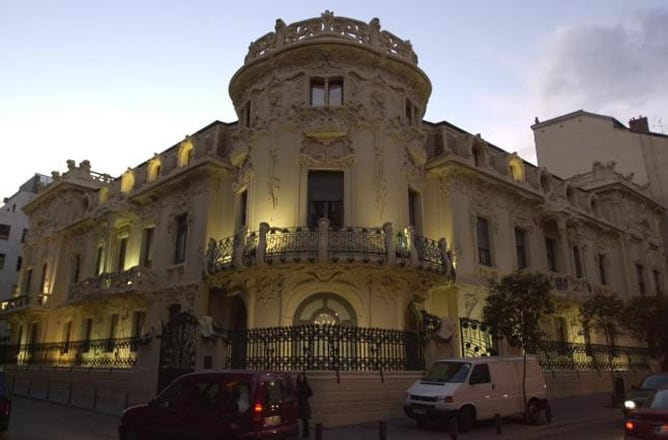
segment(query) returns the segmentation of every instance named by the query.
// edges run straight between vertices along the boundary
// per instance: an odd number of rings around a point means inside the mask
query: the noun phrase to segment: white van
[[[497,413],[502,417],[524,413],[522,385],[523,365],[523,357],[495,357],[448,359],[437,361],[421,380],[415,382],[407,391],[404,403],[404,412],[421,426],[428,421],[446,421],[453,417],[457,417],[460,430],[464,432],[470,429],[476,420],[493,419]],[[546,409],[546,418],[551,418],[546,392],[546,384],[538,362],[534,357],[527,357],[526,390],[527,402],[527,420],[531,423],[537,423],[541,410]]]

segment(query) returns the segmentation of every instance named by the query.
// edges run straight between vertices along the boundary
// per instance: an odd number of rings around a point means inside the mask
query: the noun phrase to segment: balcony
[[[98,276],[85,279],[74,284],[70,290],[68,296],[69,300],[79,300],[92,295],[103,294],[101,295],[131,292],[153,285],[155,281],[154,273],[149,269],[136,266],[128,270],[119,272],[108,273],[104,273]]]
[[[49,294],[36,294],[32,295],[28,294],[21,294],[13,297],[0,303],[0,310],[3,312],[23,310],[29,307],[34,306],[42,306],[46,304],[48,299]]]
[[[265,223],[260,224],[260,231],[241,234],[218,241],[210,240],[207,252],[207,267],[210,274],[227,270],[255,266],[303,262],[318,263],[356,263],[382,265],[394,265],[418,268],[442,274],[454,279],[454,270],[450,253],[444,238],[437,241],[416,234],[410,229],[395,234],[392,230],[392,225],[388,223],[381,227],[345,227],[338,229],[329,228],[328,219],[320,219],[318,229],[303,227],[285,228],[271,227]]]

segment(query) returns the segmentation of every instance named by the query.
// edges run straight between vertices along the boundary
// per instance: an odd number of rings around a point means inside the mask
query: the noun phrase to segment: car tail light
[[[264,409],[262,403],[260,402],[256,402],[253,409],[253,420],[256,422],[261,422],[262,420],[262,414]]]
[[[635,427],[634,423],[631,421],[626,421],[625,424],[625,429],[628,431],[633,431]]]

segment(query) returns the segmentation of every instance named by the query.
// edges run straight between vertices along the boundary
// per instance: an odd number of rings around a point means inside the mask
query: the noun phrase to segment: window
[[[419,193],[411,189],[408,190],[409,210],[409,225],[414,227],[414,230],[419,233],[421,230],[421,202]]]
[[[32,273],[32,269],[28,269],[25,276],[24,285],[24,293],[28,295],[31,291]]]
[[[325,79],[319,78],[315,78],[310,80],[310,92],[309,101],[310,105],[315,107],[320,106],[338,106],[343,104],[344,99],[343,78],[331,78]]]
[[[0,240],[8,240],[10,235],[11,227],[10,225],[2,224],[0,224]]]
[[[175,246],[174,263],[179,264],[184,262],[186,257],[187,236],[188,230],[187,218],[187,214],[182,214],[176,217],[176,239]]]
[[[548,271],[557,272],[556,251],[556,240],[550,238],[546,238],[545,241],[546,251],[547,267]]]
[[[308,224],[310,228],[318,228],[318,220],[321,218],[327,218],[333,228],[340,228],[343,224],[344,217],[343,212],[344,174],[342,171],[309,171],[308,176]]]
[[[603,254],[598,254],[599,277],[599,278],[602,285],[607,285],[608,281],[607,278],[607,274],[606,263],[607,265],[606,256]]]
[[[146,311],[136,311],[133,316],[133,320],[132,337],[134,338],[138,338],[146,333],[145,327],[146,323]],[[137,351],[137,346],[135,342],[131,346],[131,351]]]
[[[81,260],[81,255],[79,254],[74,255],[73,263],[72,282],[75,283],[79,282],[80,278]]]
[[[660,275],[660,272],[657,270],[653,270],[653,275],[655,290],[655,294],[658,296],[662,295]]]
[[[104,247],[99,245],[97,249],[96,258],[95,275],[99,275],[102,274],[103,270],[104,261]]]
[[[125,264],[127,249],[128,237],[124,237],[119,239],[118,259],[117,270],[118,272],[122,272],[125,268]]]
[[[24,228],[23,227],[21,239],[21,243],[24,243],[26,239],[28,231],[28,229]]]
[[[582,278],[583,276],[583,270],[581,257],[579,247],[577,246],[573,246],[573,256],[576,274],[577,279],[578,278]]]
[[[636,264],[636,273],[638,286],[638,290],[640,295],[643,296],[646,294],[644,278],[644,267],[640,264]]]
[[[63,341],[64,343],[62,349],[62,353],[67,353],[69,352],[71,337],[72,325],[72,321],[67,321],[64,326],[63,329]]]
[[[243,124],[244,127],[250,128],[251,126],[251,102],[249,101],[242,107],[241,114],[241,120]]]
[[[247,214],[248,196],[247,189],[241,192],[239,199],[240,200],[239,207],[239,226],[247,226]]]
[[[148,227],[143,229],[142,246],[142,257],[141,255],[142,266],[149,268],[152,266],[152,256],[153,250],[154,234],[155,230],[154,227]]]
[[[48,268],[47,263],[44,263],[42,269],[41,277],[40,282],[40,288],[39,292],[42,293],[47,293],[47,270]]]
[[[477,364],[473,369],[470,376],[469,381],[470,385],[491,383],[491,378],[488,365],[486,364]]]
[[[567,320],[563,317],[554,317],[554,324],[556,341],[563,343],[567,342]]]
[[[90,349],[90,341],[92,336],[93,318],[88,318],[83,321],[82,330],[82,338],[84,342],[82,345],[81,350],[82,353],[87,353]]]
[[[116,313],[111,315],[110,320],[108,338],[106,342],[105,351],[108,352],[112,352],[114,348],[114,341],[117,335],[118,326],[119,314]]]
[[[420,112],[417,106],[407,99],[405,103],[405,112],[406,124],[410,126],[417,125],[420,118]]]
[[[477,224],[476,228],[479,264],[487,266],[491,266],[492,265],[490,241],[488,220],[479,216],[477,219]]]
[[[20,271],[22,266],[22,258],[20,255],[17,259],[16,267],[16,271]]]
[[[0,254],[0,270],[4,269],[5,259],[5,254]]]
[[[526,236],[526,231],[519,228],[515,228],[516,256],[517,254],[517,265],[518,269],[523,269],[528,266],[527,259]]]

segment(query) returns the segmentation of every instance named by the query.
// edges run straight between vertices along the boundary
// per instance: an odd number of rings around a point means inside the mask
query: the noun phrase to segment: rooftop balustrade
[[[410,41],[404,40],[385,30],[381,30],[379,20],[375,17],[368,23],[345,17],[336,17],[332,11],[325,11],[321,16],[297,22],[287,25],[280,19],[276,20],[275,31],[268,33],[251,43],[245,61],[247,63],[269,55],[283,48],[319,38],[337,38],[369,47],[388,55],[396,57],[417,65],[417,56],[413,50]]]
[[[328,219],[321,219],[317,229],[302,227],[285,228],[271,227],[265,223],[261,223],[259,231],[243,233],[217,241],[210,239],[207,254],[207,266],[210,273],[253,266],[299,262],[321,263],[354,262],[367,264],[409,266],[440,273],[453,278],[455,272],[445,238],[437,241],[415,234],[411,228],[395,234],[392,230],[392,225],[388,223],[382,227],[345,227],[338,229],[329,228]]]

